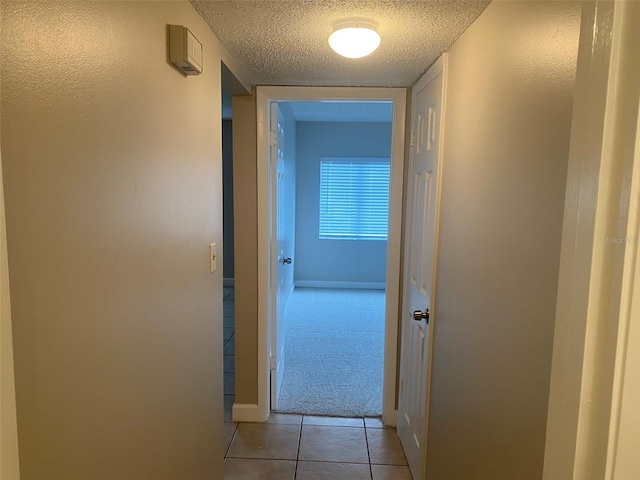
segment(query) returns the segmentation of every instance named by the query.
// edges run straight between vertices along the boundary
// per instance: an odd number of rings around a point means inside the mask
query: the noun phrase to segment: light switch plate
[[[209,252],[210,268],[210,272],[212,273],[216,271],[217,267],[217,260],[216,243],[213,243],[209,245]]]

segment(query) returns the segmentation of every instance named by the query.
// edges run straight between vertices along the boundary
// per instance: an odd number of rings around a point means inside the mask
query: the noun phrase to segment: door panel
[[[284,262],[285,226],[284,217],[285,201],[284,197],[285,193],[284,183],[285,179],[285,143],[284,118],[278,105],[275,101],[271,106],[271,116],[270,127],[272,134],[270,161],[276,164],[276,169],[270,169],[273,173],[271,181],[272,187],[272,197],[276,206],[273,210],[271,230],[272,234],[271,257],[272,263],[271,267],[272,275],[271,285],[275,286],[272,296],[271,305],[273,322],[271,336],[271,409],[276,409],[283,376],[285,355],[284,354],[285,343],[284,334],[284,314],[286,299]]]
[[[405,246],[405,269],[402,320],[401,376],[398,415],[398,431],[414,479],[423,478],[426,453],[426,434],[429,388],[431,330],[433,326],[432,302],[435,244],[435,233],[438,193],[438,168],[440,160],[440,123],[443,89],[443,59],[431,68],[440,70],[435,76],[432,70],[425,75],[429,80],[425,83],[421,80],[414,89],[412,126],[415,132],[415,145],[410,159],[409,184]],[[414,311],[429,312],[429,318],[414,319]]]

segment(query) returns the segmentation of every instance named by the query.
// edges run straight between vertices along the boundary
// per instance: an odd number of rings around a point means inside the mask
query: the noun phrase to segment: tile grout
[[[371,464],[371,455],[369,447],[369,446],[366,423],[365,424],[365,432],[364,430],[365,436],[365,441],[367,450],[367,454],[369,463],[369,469],[370,477],[372,480],[373,476]],[[364,424],[364,420],[363,418],[363,422]]]
[[[225,453],[224,459],[226,460],[228,457],[229,452],[231,448],[231,446],[236,435],[238,427],[238,423],[234,423],[234,431],[232,435],[226,450]],[[228,423],[230,422],[225,422]]]
[[[300,457],[301,451],[301,446],[304,423],[304,415],[302,415],[299,423],[277,424],[261,424],[268,428],[273,428],[266,425],[287,426],[299,426],[295,459],[292,459],[283,457],[279,458],[259,458],[248,456],[229,457],[230,447],[237,437],[239,429],[239,423],[235,424],[234,432],[225,456],[225,460],[229,458],[245,460],[258,460],[294,462],[293,480],[298,478],[300,462],[303,461]],[[368,430],[383,430],[376,427],[368,427],[364,425],[365,443],[367,450],[367,462],[339,461],[339,462],[318,459],[312,460],[305,460],[313,463],[330,464],[359,465],[368,465],[369,476],[373,480],[373,465],[371,455],[371,449],[368,436]],[[408,468],[407,464],[387,463],[376,463],[375,466],[404,467]],[[339,428],[339,426],[333,425],[305,425],[308,426],[320,426],[334,428]],[[360,427],[351,427],[355,429]],[[253,422],[246,422],[250,424]]]
[[[294,473],[294,479],[292,480],[296,480],[298,471],[299,459],[300,455],[301,441],[302,436],[303,418],[302,416],[300,424],[300,429],[298,439],[298,443]]]

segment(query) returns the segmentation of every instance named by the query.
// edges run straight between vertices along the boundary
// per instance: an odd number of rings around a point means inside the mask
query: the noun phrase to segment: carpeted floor
[[[285,317],[285,367],[277,412],[351,417],[360,416],[376,416],[382,414],[382,395],[384,340],[384,317],[385,293],[381,290],[357,290],[298,288],[293,293]]]

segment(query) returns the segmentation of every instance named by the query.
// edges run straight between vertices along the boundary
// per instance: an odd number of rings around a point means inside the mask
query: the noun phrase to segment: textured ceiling
[[[230,54],[244,62],[250,68],[252,84],[260,85],[368,86],[412,86],[426,70],[466,29],[491,1],[489,0],[379,0],[298,0],[253,1],[249,0],[191,0],[192,4],[214,31]],[[381,46],[370,56],[360,59],[348,59],[341,57],[331,50],[327,43],[334,21],[352,17],[362,17],[372,19],[379,23],[378,31],[382,38]]]

